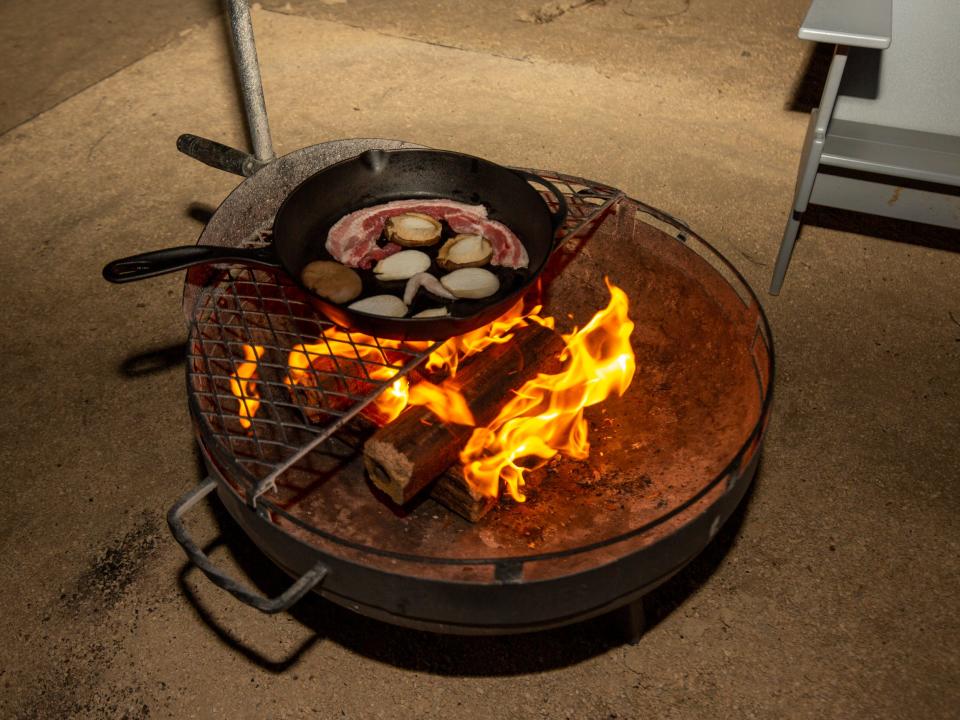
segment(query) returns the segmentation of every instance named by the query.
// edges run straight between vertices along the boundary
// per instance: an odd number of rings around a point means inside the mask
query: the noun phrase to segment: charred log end
[[[390,496],[393,501],[400,505],[409,501],[413,497],[409,493],[414,466],[411,459],[395,448],[392,444],[380,442],[372,438],[364,444],[364,463],[369,476],[376,486]]]

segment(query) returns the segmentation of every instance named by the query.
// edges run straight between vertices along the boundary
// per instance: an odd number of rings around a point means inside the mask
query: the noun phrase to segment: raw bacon
[[[350,267],[369,268],[376,262],[404,249],[395,243],[389,243],[383,247],[376,245],[388,218],[408,212],[424,213],[447,222],[455,232],[482,234],[490,241],[494,251],[491,264],[514,268],[527,267],[529,260],[525,249],[514,233],[501,223],[487,219],[487,209],[482,205],[469,205],[445,199],[410,199],[390,202],[356,211],[345,216],[331,227],[326,242],[326,249],[336,260]]]

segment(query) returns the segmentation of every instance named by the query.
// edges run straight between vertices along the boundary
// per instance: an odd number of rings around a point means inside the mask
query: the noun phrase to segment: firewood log
[[[364,444],[364,463],[373,482],[401,506],[408,502],[457,461],[460,453],[473,431],[473,427],[443,422],[431,411],[422,406],[411,406],[392,422],[376,431]],[[562,339],[554,330],[535,324],[517,331],[513,339],[506,343],[493,345],[464,363],[455,378],[445,381],[451,383],[462,393],[479,427],[485,426],[494,419],[513,391],[540,372],[555,372],[559,365],[558,357],[563,347]]]

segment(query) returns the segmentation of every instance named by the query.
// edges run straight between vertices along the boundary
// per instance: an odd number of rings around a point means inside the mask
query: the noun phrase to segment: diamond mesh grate
[[[389,386],[425,361],[439,343],[400,343],[342,330],[318,314],[302,291],[281,272],[246,268],[221,270],[198,295],[189,329],[187,383],[191,409],[206,447],[229,473],[252,505],[262,494],[276,488],[276,482],[290,467],[309,464],[309,453],[376,400]],[[534,171],[555,184],[568,201],[568,216],[559,234],[564,241],[575,236],[598,220],[623,194],[614,188],[553,172]],[[288,364],[292,351],[299,351],[307,361],[292,382]],[[263,229],[245,244],[261,244],[269,240],[269,229]],[[554,207],[553,197],[544,191],[544,199]],[[309,351],[297,348],[309,344]]]

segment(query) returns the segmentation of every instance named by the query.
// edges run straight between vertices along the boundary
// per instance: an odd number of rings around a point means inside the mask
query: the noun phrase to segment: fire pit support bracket
[[[629,645],[634,645],[638,644],[646,629],[646,616],[643,598],[640,598],[626,605],[615,611],[618,616],[617,620],[621,628],[626,641]]]

